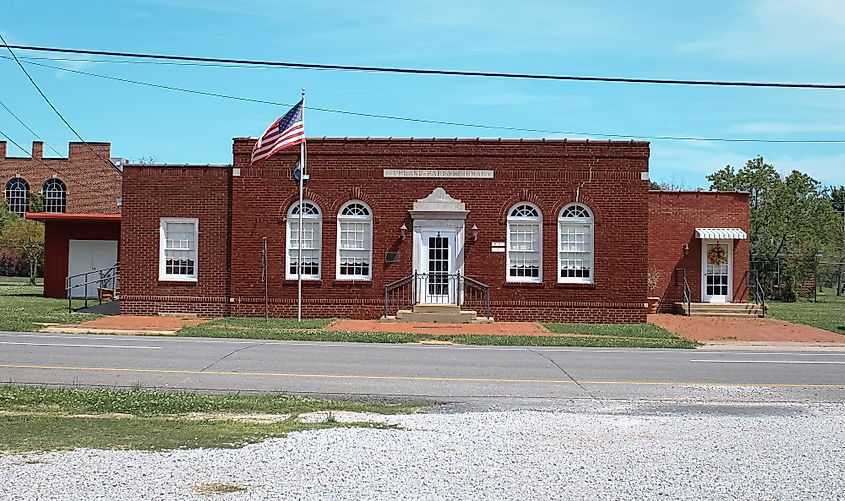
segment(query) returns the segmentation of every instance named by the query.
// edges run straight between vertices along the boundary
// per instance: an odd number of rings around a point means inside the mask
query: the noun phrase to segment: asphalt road
[[[188,338],[19,333],[0,333],[0,382],[7,384],[34,384],[129,387],[138,384],[148,387],[227,392],[279,392],[335,397],[442,402],[477,408],[564,408],[580,401],[693,402],[845,402],[845,352],[743,352],[729,351],[496,347],[298,342]]]

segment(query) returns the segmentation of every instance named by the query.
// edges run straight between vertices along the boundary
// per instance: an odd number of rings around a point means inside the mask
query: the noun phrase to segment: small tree
[[[5,224],[0,235],[0,246],[6,248],[18,250],[29,264],[30,270],[30,285],[35,285],[35,279],[38,273],[39,268],[43,260],[44,250],[44,227],[43,223],[16,217]]]

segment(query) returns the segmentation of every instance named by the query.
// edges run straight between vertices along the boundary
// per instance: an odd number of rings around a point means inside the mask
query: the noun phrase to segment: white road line
[[[38,343],[16,342],[0,341],[0,344],[9,345],[45,346],[66,347],[98,348],[125,349],[150,349],[155,350],[163,348],[158,346],[141,346],[119,345],[109,345],[87,344],[54,343]]]
[[[722,360],[700,359],[694,359],[689,362],[708,363],[744,363],[746,364],[751,363],[774,364],[845,364],[845,361],[833,361],[811,360]]]

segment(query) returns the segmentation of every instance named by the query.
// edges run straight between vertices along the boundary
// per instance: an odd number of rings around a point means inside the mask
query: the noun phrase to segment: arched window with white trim
[[[372,276],[372,212],[366,204],[360,201],[350,201],[340,209],[337,220],[337,247],[336,272],[338,280],[371,280]]]
[[[558,283],[594,283],[594,220],[592,212],[586,206],[579,204],[570,204],[562,209],[558,219]]]
[[[320,280],[321,266],[322,234],[322,215],[318,206],[310,201],[303,201],[302,218],[302,266],[301,271],[303,280]],[[288,212],[286,228],[286,279],[297,279],[298,275],[299,253],[299,203],[295,202]]]
[[[44,212],[51,213],[62,213],[66,212],[66,202],[67,192],[66,185],[59,178],[50,178],[43,184],[42,191],[44,208]]]
[[[9,211],[23,217],[29,209],[29,184],[22,178],[16,177],[11,179],[6,183],[5,192],[5,196],[8,206]]]
[[[507,275],[506,280],[512,282],[542,282],[542,218],[540,210],[532,204],[525,202],[520,202],[511,208],[508,214],[507,223]]]

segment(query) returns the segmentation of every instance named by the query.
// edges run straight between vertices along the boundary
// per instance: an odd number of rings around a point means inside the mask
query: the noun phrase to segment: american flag
[[[303,101],[302,100],[283,116],[274,122],[259,139],[254,146],[251,162],[254,163],[266,159],[281,150],[294,145],[300,144],[304,139]]]

